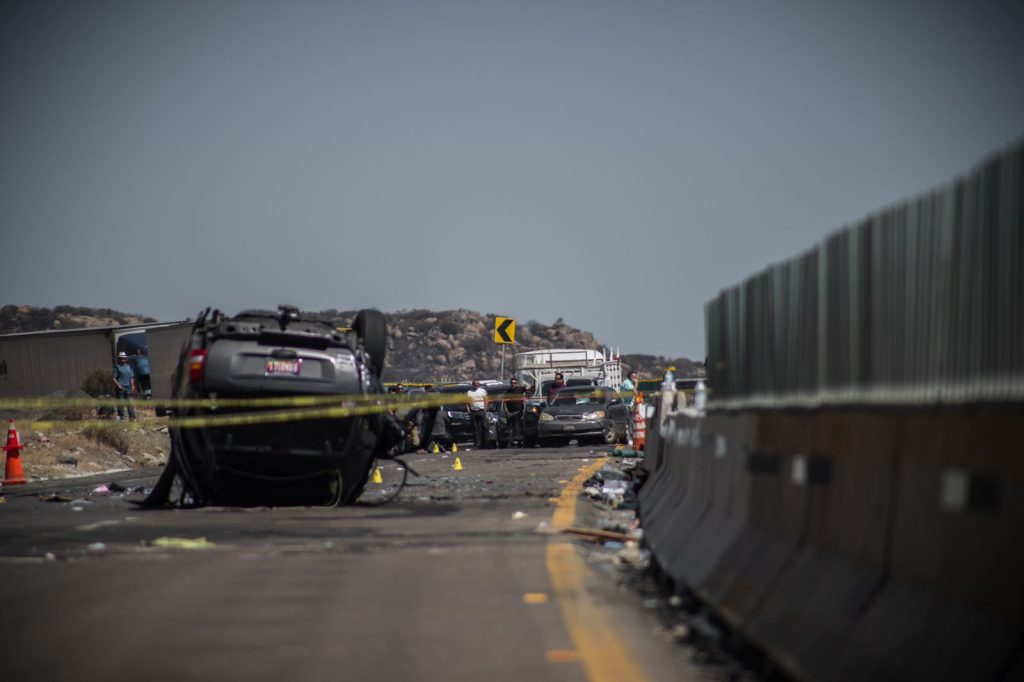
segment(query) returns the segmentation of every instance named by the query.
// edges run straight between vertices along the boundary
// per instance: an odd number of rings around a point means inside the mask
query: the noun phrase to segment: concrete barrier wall
[[[714,413],[705,417],[672,414],[654,431],[659,454],[644,461],[652,473],[640,494],[640,513],[647,543],[661,566],[678,584],[693,589],[731,625],[760,645],[776,663],[797,679],[832,680],[1007,680],[1024,669],[1020,656],[1024,630],[1024,406],[973,410],[840,409],[811,411]]]

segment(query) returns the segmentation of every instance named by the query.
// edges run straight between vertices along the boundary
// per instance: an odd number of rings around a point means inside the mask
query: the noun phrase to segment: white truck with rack
[[[545,399],[547,386],[554,380],[555,373],[562,373],[567,383],[574,379],[583,379],[594,380],[595,384],[607,386],[617,389],[622,381],[621,367],[617,353],[609,349],[594,350],[576,349],[546,349],[517,353],[514,358],[515,366],[514,372],[520,382],[533,387],[532,397]]]

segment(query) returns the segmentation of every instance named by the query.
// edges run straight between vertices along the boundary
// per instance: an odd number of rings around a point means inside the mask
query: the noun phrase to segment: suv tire
[[[364,309],[359,311],[354,319],[352,326],[357,336],[361,340],[364,350],[369,354],[373,369],[378,375],[383,371],[387,345],[387,325],[383,313],[374,309]]]

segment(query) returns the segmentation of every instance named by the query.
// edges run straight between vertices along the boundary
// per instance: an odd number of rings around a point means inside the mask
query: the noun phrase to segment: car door
[[[606,412],[615,424],[616,433],[622,434],[626,433],[628,422],[630,416],[629,409],[622,401],[617,391],[610,388],[605,388],[606,404]]]

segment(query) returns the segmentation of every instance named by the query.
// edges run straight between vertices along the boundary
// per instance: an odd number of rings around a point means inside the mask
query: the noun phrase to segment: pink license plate
[[[266,361],[265,371],[267,375],[278,374],[298,375],[301,369],[302,359],[281,359],[271,358]]]

